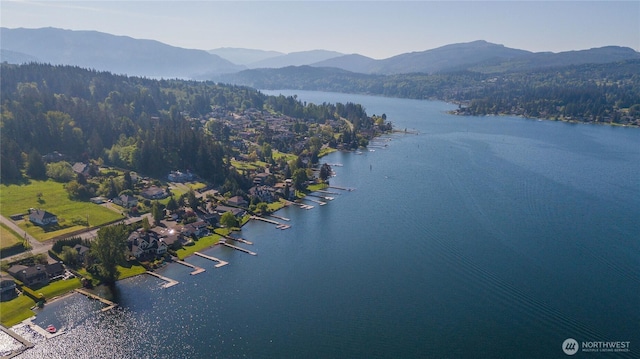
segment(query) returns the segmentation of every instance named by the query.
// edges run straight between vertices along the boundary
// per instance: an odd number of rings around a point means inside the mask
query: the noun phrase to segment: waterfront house
[[[233,213],[235,217],[239,219],[245,215],[246,211],[243,209],[234,207],[230,207],[221,205],[219,205],[215,207],[215,212],[220,216],[221,216],[226,212],[231,212]]]
[[[207,227],[207,223],[204,221],[197,221],[199,222],[190,223],[184,226],[181,233],[185,236],[190,237],[194,235],[199,238],[208,235],[210,232]]]
[[[34,266],[29,267],[22,265],[14,265],[8,269],[8,273],[12,275],[15,278],[21,281],[25,285],[29,287],[48,284],[49,278],[44,265],[39,264]]]
[[[37,209],[30,209],[29,220],[33,223],[40,226],[45,226],[58,223],[57,216],[45,210]]]
[[[248,205],[248,203],[243,197],[239,196],[235,196],[230,198],[227,200],[227,203],[233,206],[242,207],[247,207]]]
[[[0,300],[4,301],[9,300],[17,296],[16,285],[14,280],[8,276],[0,275]]]
[[[61,262],[58,262],[54,263],[45,265],[45,269],[49,278],[53,278],[64,275],[65,271],[65,268]]]
[[[138,200],[134,197],[130,195],[123,194],[119,196],[112,199],[113,203],[114,203],[121,206],[126,208],[130,208],[138,205]]]
[[[127,243],[128,249],[131,254],[138,259],[142,259],[159,255],[164,255],[167,251],[167,243],[161,241],[157,233],[151,231],[147,232],[140,230],[132,232],[128,238]]]

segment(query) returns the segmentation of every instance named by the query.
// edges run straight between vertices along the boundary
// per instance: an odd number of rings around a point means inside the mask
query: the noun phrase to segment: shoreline
[[[571,124],[582,125],[597,125],[617,127],[632,128],[640,128],[640,125],[632,124],[622,124],[610,122],[588,121],[581,121],[573,119],[556,118],[542,117],[533,117],[520,114],[501,113],[497,114],[488,113],[484,114],[469,114],[461,112],[458,110],[451,110],[445,112],[451,115],[465,117],[475,117],[479,118],[488,116],[505,117],[514,117],[531,120],[546,121],[559,122]]]

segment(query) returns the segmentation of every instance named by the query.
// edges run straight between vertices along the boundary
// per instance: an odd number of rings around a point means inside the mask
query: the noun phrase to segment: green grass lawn
[[[297,156],[293,154],[291,154],[280,152],[277,150],[273,150],[272,153],[272,157],[274,160],[278,160],[279,158],[284,157],[286,162],[288,162],[293,161],[297,159]]]
[[[0,249],[4,249],[23,242],[23,239],[15,232],[3,224],[0,224]]]
[[[39,208],[49,211],[58,217],[59,225],[46,230],[31,223],[27,219],[18,223],[19,227],[23,229],[38,240],[43,241],[66,233],[85,228],[87,226],[74,224],[74,218],[85,222],[88,216],[90,226],[98,226],[122,218],[121,215],[106,208],[89,202],[73,201],[69,199],[67,193],[62,184],[52,180],[44,181],[31,180],[29,184],[23,185],[0,185],[0,190],[3,194],[0,198],[0,213],[6,217],[14,214],[27,213],[29,208]],[[40,201],[36,195],[42,193]]]
[[[278,200],[280,201],[270,203],[268,204],[268,208],[272,213],[284,207],[285,207],[286,203],[284,200]]]
[[[60,280],[53,282],[49,283],[48,285],[37,290],[34,291],[37,293],[42,293],[45,297],[48,300],[67,293],[77,288],[81,288],[81,283],[79,278],[73,278],[65,280]]]
[[[117,268],[120,274],[118,278],[118,280],[120,280],[142,274],[146,272],[146,270],[142,265],[138,264],[134,264],[127,267],[126,267],[118,265]]]
[[[9,301],[0,302],[0,321],[5,327],[10,327],[19,323],[24,320],[36,315],[30,308],[36,305],[32,299],[25,295],[19,295],[19,296]]]
[[[307,193],[312,192],[324,189],[325,189],[329,186],[325,183],[320,183],[318,184],[312,184],[307,187]]]
[[[221,236],[217,234],[214,234],[201,238],[197,241],[194,242],[195,244],[191,246],[186,246],[183,248],[176,251],[177,256],[181,260],[191,255],[195,252],[203,250],[216,244],[220,240]]]
[[[255,170],[259,168],[265,168],[267,164],[266,162],[258,161],[248,162],[233,160],[231,160],[231,165],[237,169],[238,170]]]
[[[196,191],[200,189],[205,188],[207,185],[205,183],[199,182],[188,182],[184,184],[192,190]]]

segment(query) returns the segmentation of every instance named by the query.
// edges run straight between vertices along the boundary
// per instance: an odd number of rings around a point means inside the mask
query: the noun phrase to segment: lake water
[[[96,303],[76,294],[46,307],[35,322],[66,327],[69,332],[23,353],[23,358],[365,358],[564,357],[562,342],[569,337],[581,342],[630,341],[627,353],[578,353],[577,357],[640,357],[640,129],[571,124],[506,117],[455,117],[444,112],[455,107],[446,103],[327,93],[296,91],[300,99],[310,102],[354,102],[364,104],[369,114],[386,114],[397,128],[417,130],[419,134],[395,134],[373,141],[371,150],[359,154],[338,152],[322,159],[335,165],[331,184],[356,189],[337,193],[329,204],[308,210],[295,207],[281,210],[278,215],[290,218],[291,229],[279,230],[269,223],[251,222],[242,229],[242,237],[255,243],[251,246],[240,244],[258,253],[257,257],[227,248],[215,247],[203,252],[230,262],[226,267],[213,268],[213,261],[191,256],[187,261],[206,268],[207,272],[191,277],[187,267],[172,264],[159,272],[181,283],[166,290],[157,278],[142,276],[119,282],[115,296],[121,309],[95,314]]]

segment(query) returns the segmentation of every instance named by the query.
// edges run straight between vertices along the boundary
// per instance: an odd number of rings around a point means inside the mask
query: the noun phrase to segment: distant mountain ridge
[[[481,40],[466,43],[452,44],[429,50],[401,54],[385,59],[378,60],[357,54],[346,55],[335,51],[317,50],[296,52],[285,54],[274,51],[234,48],[221,48],[208,51],[175,47],[153,40],[142,40],[124,36],[117,36],[95,31],[77,31],[52,28],[30,29],[16,29],[0,28],[1,60],[11,63],[38,62],[73,65],[121,74],[152,77],[203,79],[215,79],[224,74],[234,74],[246,69],[276,69],[292,66],[308,66],[324,68],[335,68],[361,74],[394,75],[412,73],[434,74],[461,71],[469,71],[483,73],[496,73],[528,71],[544,68],[595,63],[604,63],[640,59],[640,53],[629,48],[613,46],[584,50],[555,53],[545,52],[536,53],[507,47]],[[249,72],[241,75],[245,82],[248,75],[258,72]],[[267,72],[276,77],[277,72]],[[310,72],[307,67],[302,72]],[[305,74],[304,78],[312,79]]]
[[[242,65],[246,65],[268,59],[284,55],[284,53],[275,51],[270,51],[253,49],[237,48],[225,47],[210,50],[207,52],[214,54],[235,64]]]
[[[247,68],[280,68],[290,66],[300,66],[307,65],[338,57],[345,55],[339,52],[324,50],[311,50],[309,51],[294,52],[275,57],[269,58],[259,61],[247,64]]]
[[[0,42],[2,49],[30,56],[44,63],[74,65],[82,67],[108,71],[118,74],[155,77],[170,77],[191,78],[202,73],[225,73],[236,72],[244,68],[205,51],[174,47],[154,40],[142,40],[108,34],[95,31],[76,31],[53,28],[29,29],[20,28],[16,29],[0,28]]]

